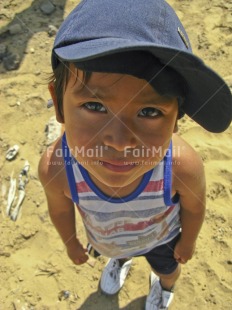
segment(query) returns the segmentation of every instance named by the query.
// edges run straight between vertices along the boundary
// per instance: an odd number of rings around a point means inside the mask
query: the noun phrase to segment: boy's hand
[[[191,259],[195,251],[195,245],[197,244],[187,244],[187,245],[182,243],[180,238],[180,240],[177,243],[174,249],[174,257],[178,263],[185,264],[187,261]]]
[[[73,245],[73,242],[72,245],[67,245],[67,253],[69,257],[73,262],[74,264],[79,265],[84,264],[89,258],[87,254],[86,253],[88,252],[87,249],[82,246],[82,243],[81,245],[77,239],[76,241]]]

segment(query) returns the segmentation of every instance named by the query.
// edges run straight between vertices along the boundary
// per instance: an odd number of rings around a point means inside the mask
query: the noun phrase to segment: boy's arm
[[[74,203],[68,198],[61,194],[54,192],[55,196],[48,191],[50,190],[45,190],[48,204],[49,213],[51,220],[59,234],[63,242],[66,247],[68,255],[72,261],[76,264],[81,264],[87,262],[88,256],[86,255],[87,249],[84,249],[82,245],[76,236],[75,217]]]
[[[61,164],[61,160],[59,157],[59,162],[52,152],[50,148],[50,150],[45,152],[40,160],[38,172],[39,172],[39,177],[44,189],[47,199],[49,213],[51,220],[58,232],[61,238],[67,249],[68,254],[71,260],[76,264],[80,264],[86,262],[88,258],[86,254],[86,250],[79,241],[76,236],[75,217],[75,212],[74,205],[71,199],[67,197],[64,193],[64,185],[67,180],[66,179],[65,169]]]
[[[191,258],[194,252],[196,241],[204,220],[205,212],[205,201],[206,191],[204,167],[200,157],[191,147],[186,144],[182,155],[180,159],[180,165],[174,170],[176,171],[174,177],[176,190],[180,196],[180,203],[181,209],[180,214],[182,231],[180,239],[176,246],[174,255],[178,262],[185,263]]]

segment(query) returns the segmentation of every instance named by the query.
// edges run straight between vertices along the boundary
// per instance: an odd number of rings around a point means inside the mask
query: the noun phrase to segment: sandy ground
[[[64,247],[50,221],[48,214],[45,197],[37,175],[37,167],[40,156],[46,145],[45,127],[54,112],[52,107],[49,111],[45,106],[49,97],[46,80],[50,71],[50,52],[54,38],[48,25],[58,27],[63,19],[74,6],[76,1],[72,0],[52,0],[56,10],[48,15],[41,11],[43,2],[38,0],[10,0],[0,4],[0,36],[1,44],[0,53],[6,54],[6,49],[14,55],[19,54],[14,64],[19,69],[8,71],[2,60],[0,64],[0,172],[1,195],[0,200],[0,309],[38,309],[111,309],[143,309],[146,296],[149,290],[149,268],[144,259],[134,259],[133,266],[125,285],[118,295],[110,298],[101,294],[98,288],[98,282],[107,258],[93,259],[83,266],[75,266],[68,260]],[[182,275],[176,286],[176,292],[172,310],[196,309],[201,310],[212,309],[223,310],[232,308],[232,255],[231,251],[232,239],[231,221],[232,215],[232,149],[231,145],[232,127],[222,134],[212,134],[207,132],[185,117],[180,123],[180,133],[201,155],[204,161],[207,179],[207,211],[205,223],[200,235],[195,256],[183,269]],[[232,85],[231,67],[232,63],[232,22],[231,15],[232,5],[231,1],[213,0],[168,0],[176,9],[189,34],[195,53],[204,58],[205,62],[221,74]],[[29,181],[26,187],[26,196],[22,206],[21,216],[15,222],[6,216],[6,202],[12,174],[17,179],[26,159],[30,162]],[[7,161],[4,156],[9,147],[16,144],[20,146],[19,154],[13,161]],[[86,242],[83,228],[78,216],[78,232],[83,242]]]

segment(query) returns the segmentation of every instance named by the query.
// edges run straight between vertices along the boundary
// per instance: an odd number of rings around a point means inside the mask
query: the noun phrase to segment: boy
[[[117,0],[83,0],[65,20],[57,35],[52,54],[53,76],[48,86],[55,106],[57,120],[65,125],[65,134],[54,143],[51,150],[42,156],[39,167],[39,174],[46,193],[51,219],[67,248],[68,257],[77,265],[85,263],[88,259],[87,249],[80,242],[76,235],[74,202],[81,215],[89,242],[97,252],[110,258],[103,272],[100,283],[101,291],[110,295],[117,293],[123,285],[131,265],[132,256],[145,256],[151,267],[151,289],[146,301],[146,309],[168,309],[173,297],[173,287],[180,274],[180,264],[185,264],[193,255],[197,238],[204,219],[205,205],[205,181],[202,161],[192,148],[176,134],[178,121],[185,113],[207,130],[213,132],[223,132],[231,123],[231,94],[224,81],[198,58],[192,54],[190,44],[185,30],[171,7],[164,0]],[[63,158],[58,157],[62,148]]]

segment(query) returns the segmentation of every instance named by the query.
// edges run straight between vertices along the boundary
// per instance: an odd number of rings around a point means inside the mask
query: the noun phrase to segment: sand
[[[45,195],[38,179],[37,167],[40,156],[46,146],[45,126],[54,114],[53,108],[48,110],[46,106],[49,95],[47,88],[47,78],[50,72],[50,52],[54,38],[50,24],[58,28],[63,18],[74,6],[76,1],[52,0],[56,10],[48,16],[40,10],[42,1],[20,0],[12,0],[0,5],[0,31],[1,49],[8,47],[8,51],[19,54],[17,61],[13,64],[18,69],[9,71],[4,68],[3,62],[0,63],[0,116],[1,120],[0,143],[0,184],[1,188],[0,205],[0,309],[38,309],[111,309],[143,309],[146,296],[149,290],[149,266],[143,258],[134,259],[132,269],[124,287],[116,297],[106,297],[99,292],[98,283],[106,258],[92,259],[85,265],[75,267],[66,255],[65,249],[49,219],[46,203]],[[232,149],[231,145],[232,127],[221,134],[208,133],[186,117],[180,122],[179,133],[201,154],[205,166],[207,181],[207,209],[205,222],[200,234],[195,255],[183,268],[182,275],[176,286],[175,298],[171,309],[176,310],[232,309],[232,255],[231,251],[232,239],[231,221],[232,215]],[[232,5],[231,1],[213,0],[170,0],[189,33],[194,52],[228,81],[232,87],[231,62],[232,50],[231,15]],[[17,179],[26,159],[30,162],[29,181],[26,187],[26,196],[23,203],[21,215],[16,222],[6,216],[6,206],[11,174]],[[17,157],[11,161],[4,159],[8,148],[16,144],[20,147]],[[86,242],[82,224],[77,214],[77,230],[82,242]]]

